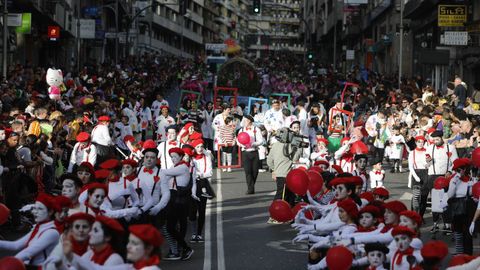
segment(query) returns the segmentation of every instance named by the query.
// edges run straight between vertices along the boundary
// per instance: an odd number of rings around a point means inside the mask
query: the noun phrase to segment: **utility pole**
[[[2,71],[3,79],[6,80],[7,78],[7,70],[8,66],[7,62],[8,56],[8,45],[7,41],[8,33],[8,0],[4,0],[3,11],[3,58],[2,65],[3,69]]]
[[[398,81],[399,85],[398,86],[400,90],[400,88],[402,75],[403,69],[402,65],[403,61],[403,47],[404,29],[403,22],[404,4],[404,0],[400,0],[401,4],[400,5],[400,28],[399,47],[399,68]]]
[[[76,60],[77,66],[77,70],[79,73],[81,69],[80,64],[80,59],[81,45],[80,28],[80,13],[77,12],[77,17],[76,34],[76,39],[77,51],[76,55],[77,59]]]

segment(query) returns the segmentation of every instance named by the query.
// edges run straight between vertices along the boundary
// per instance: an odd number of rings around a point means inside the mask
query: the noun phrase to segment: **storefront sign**
[[[447,27],[464,26],[467,20],[467,10],[466,5],[438,5],[438,27]]]
[[[31,18],[31,13],[23,13],[22,16],[21,22],[21,26],[16,27],[16,33],[23,34],[30,34],[31,32],[31,22],[32,16]]]
[[[460,46],[464,46],[468,44],[468,32],[452,31],[445,31],[443,36],[441,36],[441,44],[447,45]]]
[[[58,26],[48,26],[48,37],[51,41],[55,41],[59,39],[60,37],[60,27]]]

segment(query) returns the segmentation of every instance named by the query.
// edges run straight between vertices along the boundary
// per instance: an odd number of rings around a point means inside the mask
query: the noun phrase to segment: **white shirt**
[[[256,151],[258,150],[258,146],[262,145],[264,143],[264,139],[261,133],[260,129],[252,125],[253,126],[248,127],[244,127],[239,131],[241,132],[245,132],[249,134],[250,138],[250,146],[251,147],[247,148],[239,142],[238,141],[238,137],[237,140],[237,144],[241,147],[241,151],[245,151],[249,152],[252,151]]]
[[[164,100],[160,101],[156,100],[152,103],[151,109],[153,113],[153,118],[155,118],[160,115],[162,105],[163,106],[169,106],[169,105],[168,101]]]
[[[277,130],[284,126],[284,122],[283,117],[282,110],[280,109],[277,111],[272,108],[265,113],[264,124],[268,132],[276,131]]]
[[[138,174],[138,182],[134,184],[135,188],[139,187],[142,191],[142,196],[139,196],[143,211],[146,211],[161,201],[165,206],[168,202],[170,195],[168,188],[168,182],[165,178],[161,177],[161,172],[159,168],[155,167],[152,174],[145,172],[145,168],[146,167],[142,166]],[[155,185],[155,178],[158,177],[157,183]],[[162,197],[160,201],[160,194]],[[165,193],[168,192],[168,195]]]
[[[0,249],[3,250],[20,251],[14,256],[26,264],[37,266],[41,266],[58,243],[60,235],[55,226],[53,221],[52,221],[39,225],[39,230],[26,246],[28,241],[33,232],[34,228],[27,234],[15,241],[8,241],[0,240]]]
[[[213,174],[212,163],[212,155],[210,151],[206,150],[202,155],[198,155],[192,158],[194,169],[193,173],[193,177],[194,179],[203,178],[211,178]]]
[[[178,141],[164,141],[157,146],[158,152],[159,150],[158,157],[160,161],[162,171],[163,170],[172,168],[174,165],[169,154],[169,149],[177,147],[181,148],[183,144]]]
[[[394,159],[402,159],[404,146],[405,145],[402,145],[406,143],[404,137],[401,135],[393,135],[390,137],[390,141],[394,144],[391,146],[391,150],[389,158]]]
[[[303,108],[301,108],[298,113],[298,121],[300,121],[300,131],[301,135],[308,136],[309,131],[308,122],[308,116],[307,111]]]
[[[379,171],[375,171],[373,170],[369,172],[370,182],[370,188],[373,189],[378,187],[382,187],[385,176],[385,171],[383,170]]]
[[[91,133],[92,141],[93,142],[103,146],[108,146],[113,145],[113,142],[110,136],[109,132],[108,125],[102,124],[97,124],[93,129]]]
[[[146,108],[140,108],[139,114],[140,120],[140,128],[141,130],[145,130],[148,129],[149,125],[149,124],[152,120],[152,115],[151,111],[149,107],[144,107]]]
[[[212,126],[214,111],[208,112],[207,110],[203,110],[201,113],[204,120],[201,125],[202,134],[204,138],[209,139],[213,139],[213,133]]]
[[[446,143],[444,143],[442,147],[438,147],[433,144],[428,146],[426,150],[426,155],[428,155],[433,159],[428,165],[428,175],[444,175],[447,171],[451,171],[453,165],[453,161],[458,158],[457,152],[455,147]]]
[[[125,136],[130,135],[134,136],[133,135],[133,132],[131,126],[129,125],[125,125],[121,122],[116,122],[115,124],[115,128],[119,130],[120,132],[117,131],[115,142],[118,147],[122,149],[128,149],[124,141]]]
[[[68,172],[72,172],[73,170],[74,165],[79,165],[83,162],[88,162],[94,166],[95,166],[96,162],[97,154],[96,146],[92,144],[91,144],[87,147],[83,149],[80,149],[80,144],[81,143],[77,142],[74,147],[70,157],[70,160],[68,168]]]
[[[449,183],[448,193],[447,191],[448,198],[460,198],[465,197],[470,194],[472,193],[472,187],[474,183],[471,177],[469,177],[469,181],[465,182],[460,179],[460,175],[457,173],[455,173]]]
[[[133,132],[138,132],[139,130],[138,120],[134,111],[127,107],[126,107],[122,110],[122,114],[128,117],[129,119],[129,124]]]
[[[166,128],[171,125],[175,124],[175,122],[174,118],[169,115],[166,116],[160,115],[155,118],[156,119],[157,131],[157,140],[163,142],[167,140],[167,132]]]

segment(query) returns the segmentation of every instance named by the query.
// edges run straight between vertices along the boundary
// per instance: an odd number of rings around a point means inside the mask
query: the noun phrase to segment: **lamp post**
[[[404,0],[400,0],[401,4],[400,5],[400,27],[399,48],[399,65],[398,82],[398,86],[400,90],[403,67],[402,65],[403,61],[403,47],[404,29],[403,22],[404,4]]]
[[[3,5],[3,52],[2,65],[3,69],[2,71],[3,79],[6,80],[7,78],[7,70],[8,66],[7,62],[8,52],[7,35],[8,37],[8,25],[7,21],[8,15],[8,0],[4,0]]]

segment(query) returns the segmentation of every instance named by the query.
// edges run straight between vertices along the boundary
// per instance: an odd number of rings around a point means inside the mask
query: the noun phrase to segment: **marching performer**
[[[355,168],[351,173],[355,176],[362,177],[360,178],[364,181],[361,187],[361,190],[356,192],[359,194],[367,191],[370,190],[370,179],[369,181],[370,176],[367,172],[366,170],[368,163],[368,156],[364,154],[358,154],[354,156]]]
[[[410,151],[408,159],[410,175],[411,175],[409,183],[411,183],[412,191],[413,195],[412,202],[412,206],[413,210],[419,212],[420,208],[421,186],[427,181],[428,175],[428,165],[426,159],[426,151],[425,147],[426,138],[423,136],[416,136],[415,139],[416,147],[414,150]]]
[[[71,154],[70,159],[69,165],[67,171],[71,173],[78,166],[83,162],[87,162],[93,165],[97,164],[96,163],[97,157],[97,148],[90,140],[90,135],[86,132],[81,132],[77,135],[76,140],[77,142],[74,147]]]
[[[164,142],[168,140],[167,133],[168,132],[167,127],[171,126],[175,124],[175,121],[173,117],[169,115],[169,107],[166,105],[164,105],[160,107],[161,114],[156,117],[155,120],[157,128],[157,141],[160,142]]]
[[[110,117],[106,116],[100,116],[98,119],[98,123],[93,129],[91,133],[91,138],[92,143],[96,145],[97,151],[97,159],[98,165],[104,161],[109,158],[112,153],[110,147],[114,145],[114,143],[110,135],[109,130]],[[95,165],[92,161],[91,164]]]
[[[166,128],[167,132],[166,139],[166,141],[162,141],[157,147],[158,151],[158,157],[160,161],[161,168],[162,170],[167,169],[173,167],[173,163],[171,159],[169,154],[168,154],[170,149],[176,147],[182,147],[183,144],[181,142],[177,141],[177,128],[175,125],[171,125]]]
[[[351,152],[350,154],[350,150],[351,144],[354,142],[348,137],[344,137],[346,138],[341,139],[341,145],[340,149],[337,150],[334,155],[336,161],[342,169],[344,173],[345,172],[351,173],[354,171],[355,165],[354,160],[354,156]]]

